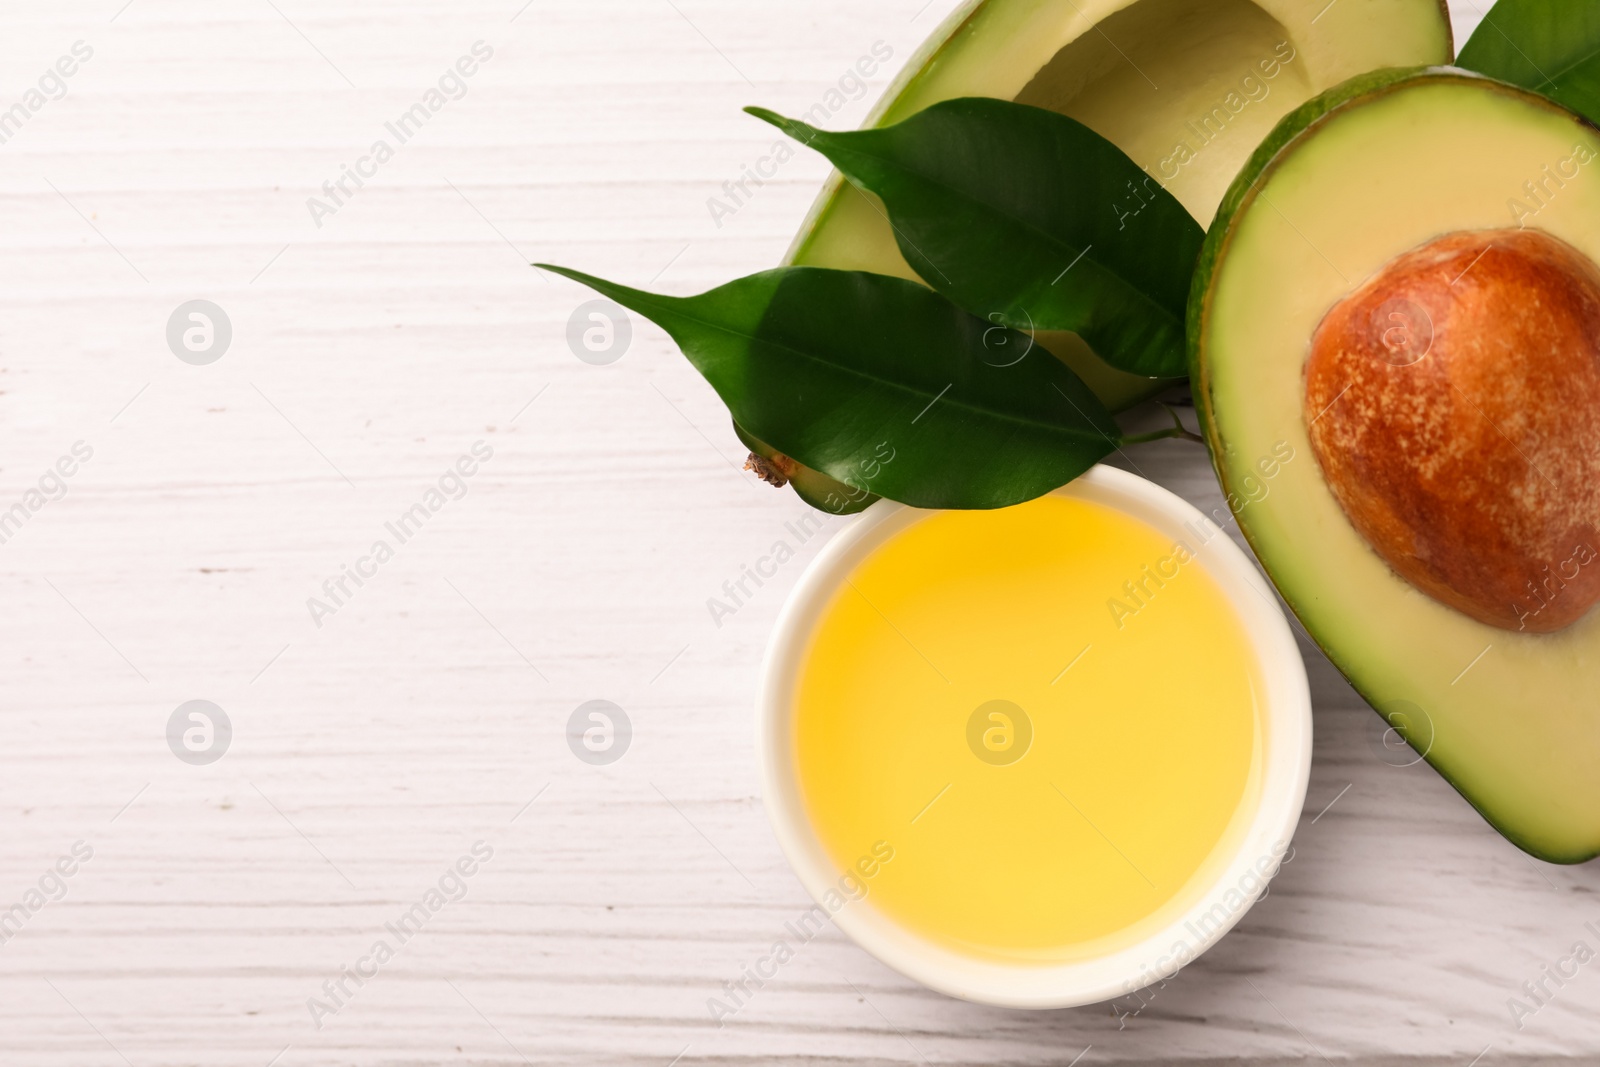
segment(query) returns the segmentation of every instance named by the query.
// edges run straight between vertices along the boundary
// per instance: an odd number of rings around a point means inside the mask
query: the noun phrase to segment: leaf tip
[[[559,275],[588,286],[595,288],[595,283],[601,280],[574,269],[548,263],[536,262],[531,265],[538,269]]]
[[[746,106],[743,111],[777,128],[793,139],[804,143],[808,143],[823,132],[801,121],[787,118],[780,114],[769,109],[757,106]]]

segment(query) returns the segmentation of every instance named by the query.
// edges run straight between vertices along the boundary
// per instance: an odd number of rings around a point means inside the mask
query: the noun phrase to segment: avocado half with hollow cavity
[[[1444,0],[1179,0],[965,0],[907,62],[866,120],[868,126],[891,125],[937,102],[968,95],[1009,99],[1066,113],[1114,142],[1172,192],[1202,225],[1208,224],[1226,187],[1255,146],[1283,115],[1320,91],[1373,68],[1449,63],[1454,51]],[[867,271],[915,279],[879,206],[835,173],[828,180],[785,258],[785,263]],[[1038,341],[1070,365],[1113,411],[1122,410],[1171,384],[1113,370],[1071,333],[1042,333]],[[873,499],[819,474],[811,480],[814,500],[849,500],[837,513],[858,510]],[[825,128],[832,113],[826,102],[797,117]],[[783,466],[793,462],[770,452],[756,453]]]
[[[1442,0],[1237,0],[970,0],[958,8],[915,54],[869,116],[867,126],[892,125],[939,101],[966,96],[998,97],[1055,110],[1079,120],[1126,151],[1206,226],[1233,176],[1278,119],[1316,93],[1375,68],[1450,62],[1453,42]],[[878,206],[835,174],[829,180],[786,258],[787,263],[869,271],[916,279]],[[1158,391],[1161,384],[1107,367],[1071,334],[1048,334],[1040,341],[1067,361],[1114,411]],[[797,117],[827,127],[826,106]]]
[[[1546,98],[1451,67],[1364,75],[1300,107],[1264,142],[1230,188],[1203,250],[1189,309],[1190,372],[1214,464],[1242,530],[1290,608],[1356,689],[1506,837],[1543,860],[1576,863],[1600,852],[1600,550],[1600,130]]]

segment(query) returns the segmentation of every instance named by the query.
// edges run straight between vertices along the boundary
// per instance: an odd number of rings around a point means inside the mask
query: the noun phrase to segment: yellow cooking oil
[[[1206,566],[1203,542],[1223,533],[1192,523],[1178,540],[1114,508],[1077,497],[1054,495],[1000,511],[932,512],[891,536],[852,569],[816,622],[797,682],[792,738],[800,788],[813,831],[860,901],[915,935],[966,955],[1045,964],[1103,954],[1146,935],[1200,895],[1246,826],[1259,795],[1263,736],[1260,667],[1239,617]]]

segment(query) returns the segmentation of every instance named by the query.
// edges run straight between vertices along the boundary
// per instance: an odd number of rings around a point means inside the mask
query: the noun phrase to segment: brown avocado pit
[[[1483,623],[1506,629],[1545,633],[1562,629],[1585,615],[1600,597],[1597,529],[1600,525],[1600,269],[1576,248],[1544,232],[1531,229],[1450,233],[1396,258],[1330,310],[1313,335],[1305,373],[1305,413],[1311,445],[1328,486],[1357,530],[1393,570],[1417,589]]]

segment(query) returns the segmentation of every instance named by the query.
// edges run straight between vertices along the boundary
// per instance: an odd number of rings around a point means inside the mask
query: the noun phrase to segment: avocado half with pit
[[[1600,854],[1600,599],[1600,136],[1600,130],[1544,97],[1450,67],[1368,74],[1311,101],[1284,119],[1231,185],[1203,250],[1188,313],[1191,371],[1212,459],[1240,526],[1292,611],[1357,690],[1502,833],[1535,857],[1573,863]]]
[[[1312,96],[1354,75],[1379,68],[1450,62],[1454,50],[1444,0],[1092,0],[965,0],[907,62],[867,119],[867,127],[894,124],[937,102],[968,95],[1009,99],[1066,113],[1110,139],[1168,188],[1202,225],[1208,224],[1225,189],[1252,150],[1282,116]],[[875,272],[918,280],[899,251],[881,207],[835,173],[828,180],[785,258],[785,263]],[[1113,370],[1071,333],[1042,333],[1038,341],[1073,368],[1113,411],[1125,409],[1170,384]],[[818,474],[796,489],[807,503],[842,514],[875,499]],[[825,104],[798,117],[827,127],[830,113]],[[793,462],[768,451],[758,453],[786,468]]]

